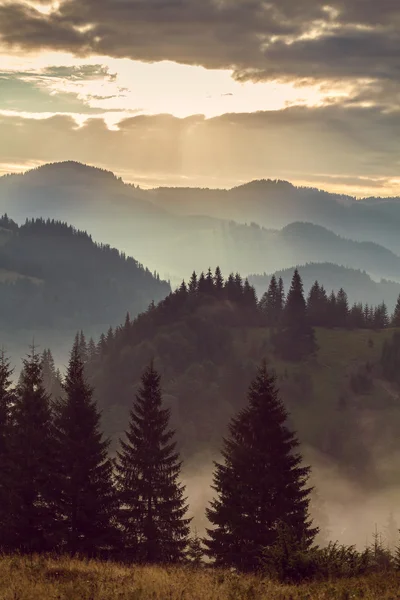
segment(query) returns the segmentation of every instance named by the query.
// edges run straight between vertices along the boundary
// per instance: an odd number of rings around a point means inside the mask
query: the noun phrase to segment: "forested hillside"
[[[133,259],[108,246],[95,244],[89,235],[61,222],[40,219],[28,220],[20,227],[5,215],[0,221],[0,328],[5,332],[12,333],[14,338],[23,330],[38,332],[45,329],[57,331],[60,338],[62,331],[98,326],[116,325],[127,310],[134,316],[146,309],[152,301],[158,302],[170,292],[169,285]]]
[[[265,296],[257,303],[254,289],[238,276],[231,275],[224,284],[220,271],[193,277],[190,282],[133,321],[129,321],[88,349],[87,371],[102,409],[105,429],[116,439],[121,432],[142,371],[152,358],[162,375],[166,402],[172,409],[173,422],[186,459],[202,452],[217,452],[228,420],[242,405],[246,390],[262,357],[277,372],[280,389],[294,426],[306,448],[317,450],[350,473],[356,468],[358,480],[370,485],[387,484],[396,476],[397,467],[387,468],[384,474],[375,468],[374,452],[378,446],[383,457],[390,452],[400,424],[400,406],[398,394],[384,378],[380,364],[382,346],[393,334],[392,326],[399,325],[399,307],[391,323],[385,305],[373,308],[357,304],[351,307],[343,290],[328,297],[322,287],[316,287],[306,303],[310,319],[303,327],[300,317],[293,322],[286,316],[293,286],[287,292],[286,308],[283,294],[276,281]],[[308,337],[309,326],[319,324],[321,306],[325,320],[322,327],[316,327],[314,341]],[[280,296],[282,317],[270,312]],[[296,348],[290,340],[301,340]]]

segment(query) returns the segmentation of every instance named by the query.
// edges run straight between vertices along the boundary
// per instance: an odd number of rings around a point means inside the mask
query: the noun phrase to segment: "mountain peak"
[[[71,180],[75,181],[93,183],[94,181],[109,182],[118,182],[122,183],[122,179],[118,177],[110,171],[75,161],[67,161],[48,163],[26,172],[22,177],[29,179],[39,179],[44,177],[48,180],[53,179],[61,183],[66,182],[71,183]]]
[[[271,189],[272,188],[278,191],[285,191],[295,189],[295,186],[291,183],[285,180],[274,179],[257,179],[235,187],[232,189],[234,190],[259,192],[267,188]]]

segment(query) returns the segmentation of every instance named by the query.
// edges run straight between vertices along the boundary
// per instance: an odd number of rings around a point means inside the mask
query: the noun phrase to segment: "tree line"
[[[246,571],[259,569],[265,549],[276,544],[278,523],[284,523],[299,544],[311,546],[316,533],[309,516],[309,467],[303,466],[296,436],[287,428],[287,413],[279,397],[275,379],[263,363],[248,391],[247,406],[231,422],[228,436],[223,442],[222,461],[215,465],[214,479],[215,499],[206,511],[210,525],[204,541],[190,539],[190,521],[181,474],[182,463],[170,425],[170,412],[163,404],[160,376],[151,362],[142,375],[141,385],[133,401],[130,419],[114,459],[109,456],[109,441],[102,435],[99,412],[93,397],[93,390],[86,381],[80,347],[80,336],[76,336],[67,371],[58,397],[52,398],[46,390],[45,372],[49,367],[49,352],[41,357],[33,347],[25,360],[18,384],[12,384],[12,369],[3,351],[0,358],[0,543],[2,552],[40,553],[49,552],[69,553],[73,555],[111,557],[138,563],[175,563],[204,552],[217,566],[229,566]]]
[[[48,350],[41,357],[34,348],[25,360],[18,384],[12,384],[12,369],[3,351],[0,357],[0,547],[3,553],[50,553],[114,559],[141,564],[172,564],[184,562],[200,565],[206,556],[213,566],[245,572],[261,571],[282,580],[295,581],[306,578],[356,575],[370,571],[400,567],[400,551],[395,549],[395,538],[391,550],[385,548],[377,532],[372,546],[363,551],[333,543],[320,547],[316,543],[317,528],[310,517],[310,468],[304,464],[296,434],[288,427],[288,414],[281,400],[276,379],[263,361],[248,390],[246,405],[231,421],[222,445],[221,460],[215,463],[213,481],[214,498],[206,510],[209,525],[203,539],[191,534],[185,488],[181,480],[182,463],[170,425],[170,412],[163,404],[160,375],[152,363],[143,371],[140,387],[133,400],[129,421],[114,459],[109,456],[109,441],[102,435],[99,412],[85,377],[81,337],[77,334],[70,356],[67,372],[59,390],[60,396],[53,398],[45,389],[52,377],[60,381]]]
[[[285,292],[282,278],[277,279],[273,274],[267,290],[259,301],[254,287],[238,273],[231,273],[225,280],[220,268],[216,266],[215,273],[210,269],[198,275],[194,270],[188,282],[182,281],[181,285],[157,304],[153,302],[149,305],[148,309],[132,320],[128,313],[124,325],[114,329],[110,327],[107,334],[102,334],[96,345],[92,339],[87,349],[88,362],[94,361],[110,352],[115,341],[122,337],[131,343],[139,343],[158,329],[180,318],[184,318],[192,314],[197,308],[208,304],[223,303],[232,307],[232,311],[223,313],[221,324],[229,326],[243,326],[266,327],[274,330],[274,339],[276,350],[285,353],[283,348],[289,344],[285,338],[303,340],[303,350],[295,354],[302,355],[316,350],[315,337],[311,329],[317,327],[359,329],[383,329],[389,327],[400,327],[400,295],[394,313],[390,316],[385,302],[375,306],[359,302],[350,306],[346,292],[342,287],[337,293],[333,291],[328,295],[324,287],[316,281],[306,298],[300,272],[295,268],[289,290]]]

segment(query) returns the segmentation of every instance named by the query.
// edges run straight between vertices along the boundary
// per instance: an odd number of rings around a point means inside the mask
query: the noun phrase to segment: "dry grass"
[[[395,600],[400,599],[400,575],[394,574],[389,576],[384,573],[363,578],[295,586],[280,585],[258,577],[238,576],[230,573],[206,569],[142,567],[128,567],[117,564],[92,561],[82,561],[63,558],[57,560],[40,557],[27,558],[11,557],[2,557],[0,561],[0,600],[315,600],[338,600],[363,599]]]

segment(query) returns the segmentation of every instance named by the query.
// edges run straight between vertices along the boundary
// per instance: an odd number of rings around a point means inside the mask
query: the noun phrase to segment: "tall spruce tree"
[[[131,419],[117,459],[117,480],[120,497],[120,521],[124,536],[124,545],[127,558],[146,563],[170,563],[182,560],[188,541],[190,519],[185,518],[187,510],[184,497],[184,488],[179,481],[181,466],[173,437],[175,433],[168,429],[170,414],[169,410],[162,407],[160,376],[151,364],[142,374],[142,384],[131,412]]]
[[[214,295],[215,288],[214,287],[214,277],[212,273],[211,269],[209,266],[205,279],[205,287],[206,293],[210,295]]]
[[[392,327],[400,327],[400,296],[399,294],[394,312],[392,317],[391,324]]]
[[[310,290],[307,301],[307,312],[310,324],[314,326],[321,327],[325,326],[327,324],[328,300],[324,287],[319,285],[318,281],[315,281]]]
[[[65,398],[56,403],[54,421],[55,449],[58,469],[57,486],[57,508],[59,519],[59,532],[61,548],[68,553],[89,556],[101,555],[108,552],[115,542],[116,529],[113,522],[116,512],[116,496],[112,483],[112,464],[107,455],[109,442],[103,438],[100,428],[100,415],[92,397],[93,391],[85,380],[84,369],[79,342],[77,339],[72,349],[65,382]]]
[[[348,323],[349,313],[348,298],[346,292],[341,287],[336,297],[336,321],[335,325],[342,328],[347,327]]]
[[[264,295],[261,301],[261,309],[265,318],[266,323],[269,327],[278,325],[280,320],[283,308],[283,299],[282,292],[280,289],[275,275],[272,276],[267,292]]]
[[[303,285],[299,272],[295,269],[282,317],[282,325],[275,339],[275,345],[279,353],[285,358],[291,360],[299,360],[304,356],[313,353],[317,348],[314,331],[309,321],[306,303],[304,296]]]
[[[9,548],[10,542],[10,513],[12,506],[12,491],[13,471],[11,467],[11,462],[10,443],[12,422],[11,415],[12,406],[15,399],[15,393],[12,384],[12,378],[13,370],[10,366],[10,363],[3,349],[0,353],[0,551],[6,552]]]
[[[291,535],[302,548],[310,547],[317,532],[312,526],[309,517],[309,495],[311,490],[307,485],[310,469],[302,465],[302,458],[297,451],[299,444],[295,436],[286,426],[287,413],[279,398],[275,377],[269,375],[265,363],[260,368],[257,376],[250,386],[248,394],[248,405],[231,421],[228,438],[224,440],[222,455],[224,464],[215,463],[214,486],[217,495],[206,514],[213,527],[207,530],[209,538],[205,542],[208,556],[219,566],[236,568],[241,571],[255,571],[261,567],[264,550],[276,545],[279,528],[282,524],[291,530]]]
[[[230,273],[226,281],[224,286],[226,298],[233,303],[236,299],[236,292],[235,277],[233,273]]]
[[[41,362],[41,358],[33,346],[31,352],[25,360],[16,393],[14,406],[12,412],[13,425],[10,439],[12,478],[12,505],[9,516],[11,541],[10,549],[26,553],[50,551],[56,546],[56,515],[54,505],[56,468],[54,458],[54,440],[52,434],[52,417],[50,407],[50,399],[44,388]]]
[[[193,271],[191,278],[190,277],[188,288],[189,294],[194,295],[197,293],[198,289],[198,284],[197,275],[195,271]]]
[[[217,296],[221,296],[224,288],[224,280],[219,266],[217,266],[215,272],[214,277],[214,281],[215,289]]]

